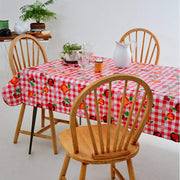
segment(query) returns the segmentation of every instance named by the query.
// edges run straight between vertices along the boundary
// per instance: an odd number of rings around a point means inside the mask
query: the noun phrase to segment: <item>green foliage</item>
[[[81,45],[76,44],[78,43],[71,44],[68,42],[64,44],[63,47],[63,54],[66,54],[71,55],[74,49],[75,50],[81,50]]]
[[[41,2],[37,0],[36,1],[34,4],[22,6],[20,9],[20,10],[22,14],[19,18],[24,21],[28,20],[29,19],[35,20],[38,23],[40,23],[40,21],[48,21],[52,18],[56,19],[56,13],[52,12],[48,10],[47,10],[46,6],[50,4],[53,4],[54,2],[54,0],[49,0],[44,3]]]

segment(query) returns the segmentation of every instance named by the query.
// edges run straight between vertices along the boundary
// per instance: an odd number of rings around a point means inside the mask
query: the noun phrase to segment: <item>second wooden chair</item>
[[[126,161],[128,168],[130,180],[135,180],[135,176],[133,168],[132,159],[138,152],[139,148],[138,140],[148,119],[153,103],[153,96],[150,87],[141,79],[133,75],[121,74],[117,74],[104,77],[92,83],[81,92],[73,103],[70,115],[70,128],[60,133],[59,138],[61,144],[66,153],[66,155],[59,179],[61,180],[65,180],[66,173],[70,158],[74,159],[81,162],[80,180],[85,180],[87,164],[111,164],[111,179],[115,179],[115,173],[120,179],[124,179],[122,174],[118,170],[115,165],[117,162]],[[79,110],[83,111],[85,115],[85,119],[87,123],[87,126],[77,126],[77,113]],[[131,94],[132,103],[128,112],[124,110],[128,102],[127,97],[129,87],[133,87],[134,91]],[[104,89],[108,89],[105,94],[107,99],[105,103],[108,110],[104,112],[105,105],[103,106],[99,103],[102,98],[102,93],[104,93]],[[115,97],[117,97],[117,91],[119,99],[117,107],[113,105]],[[96,117],[96,121],[91,121],[90,118],[92,115],[89,109],[94,112],[94,117]],[[112,117],[115,117],[115,113],[117,117],[113,120],[117,122],[112,124]],[[112,109],[118,110],[112,114]],[[103,122],[105,116],[107,123],[103,123]],[[126,118],[124,112],[126,112],[127,117]]]
[[[37,65],[41,63],[47,63],[47,56],[43,46],[42,45],[34,36],[26,34],[23,34],[18,36],[11,42],[9,50],[9,62],[11,70],[13,75],[16,75],[20,70]],[[54,125],[58,122],[70,123],[68,121],[54,118],[53,116],[53,112],[49,110],[50,117],[46,116],[45,115],[45,109],[41,109],[41,124],[43,128],[36,133],[34,133],[34,136],[40,137],[48,139],[52,139],[55,155],[57,152],[57,147],[56,140],[55,129]],[[22,130],[21,128],[23,120],[26,105],[22,103],[15,134],[14,139],[14,143],[17,143],[19,135],[19,133],[25,134],[27,135],[31,135],[31,131]],[[51,135],[53,136],[48,136],[43,134],[41,134],[49,128],[51,128]],[[45,119],[51,120],[50,121],[50,125],[49,125],[45,127],[44,123]]]
[[[159,61],[160,53],[160,45],[158,40],[156,36],[150,31],[146,29],[140,28],[135,28],[130,30],[123,35],[120,40],[121,44],[123,41],[124,43],[132,41],[136,42],[136,47],[134,52],[132,52],[132,48],[131,44],[130,47],[132,54],[131,61],[143,63],[152,64],[158,65]]]

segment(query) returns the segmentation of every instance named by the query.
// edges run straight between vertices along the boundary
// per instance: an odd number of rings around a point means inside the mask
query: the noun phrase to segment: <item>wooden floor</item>
[[[48,179],[58,180],[59,175],[65,155],[65,154],[58,141],[58,154],[54,155],[51,141],[35,137],[33,141],[32,154],[28,156],[29,141],[31,137],[24,135],[20,135],[19,139],[17,144],[12,144],[20,106],[12,107],[7,106],[2,100],[1,94],[0,96],[0,129],[1,133],[0,140],[0,180],[37,180],[50,180]],[[140,140],[141,145],[139,153],[133,160],[137,180],[170,180],[168,179],[178,180],[178,163],[179,161],[178,156],[179,144],[166,140],[145,134],[143,134]],[[87,180],[110,180],[110,169],[109,165],[87,166]],[[75,180],[79,178],[80,166],[77,161],[72,160],[67,173],[68,180]],[[30,128],[31,114],[32,108],[27,108],[26,119],[25,123],[22,125],[26,128]],[[128,175],[126,165],[125,163],[118,163],[118,167],[126,179],[128,179]],[[60,132],[69,126],[65,124],[58,124],[56,127],[56,133],[57,137]],[[1,80],[0,83],[0,90],[9,79],[0,73]],[[40,121],[37,120],[36,128],[40,127]],[[49,135],[50,131],[48,131]]]

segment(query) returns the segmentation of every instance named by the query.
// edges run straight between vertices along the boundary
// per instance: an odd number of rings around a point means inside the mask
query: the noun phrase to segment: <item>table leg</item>
[[[34,107],[33,110],[32,123],[31,130],[31,134],[29,148],[29,154],[31,154],[32,143],[33,139],[34,131],[35,124],[37,112],[37,107]]]
[[[81,117],[79,117],[79,125],[81,125]]]

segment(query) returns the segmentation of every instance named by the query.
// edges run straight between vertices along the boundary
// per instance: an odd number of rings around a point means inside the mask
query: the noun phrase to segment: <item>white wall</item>
[[[179,42],[180,36],[179,37],[180,28],[180,19],[179,8],[180,10],[179,0],[106,0],[56,0],[54,4],[49,6],[50,9],[57,13],[57,20],[52,20],[46,23],[47,29],[51,31],[52,36],[52,40],[49,41],[47,55],[48,53],[49,60],[59,58],[62,46],[66,42],[88,42],[94,44],[94,51],[95,55],[106,56],[111,57],[115,46],[114,41],[119,40],[123,33],[134,27],[142,27],[151,30],[157,37],[161,46],[160,65],[180,66]],[[19,8],[23,5],[35,2],[35,0],[0,0],[0,19],[9,19],[9,26],[11,30],[13,30],[15,22],[17,22],[20,15]],[[4,66],[8,66],[1,48],[0,55],[0,70],[3,71]]]

